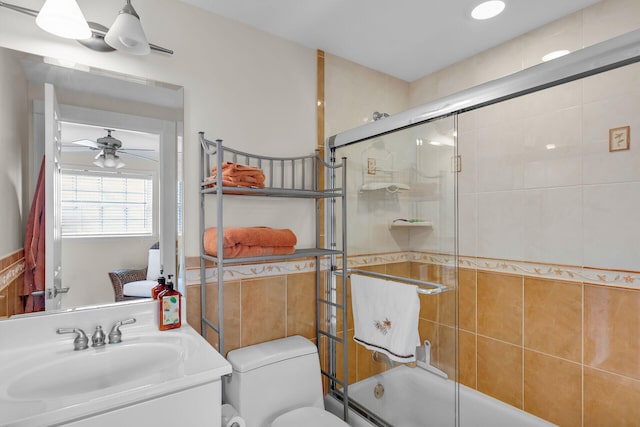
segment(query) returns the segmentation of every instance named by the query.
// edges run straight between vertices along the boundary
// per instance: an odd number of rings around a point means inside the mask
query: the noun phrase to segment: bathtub
[[[453,381],[444,379],[421,368],[410,368],[402,365],[349,386],[349,397],[365,407],[395,427],[455,427],[454,417],[455,409],[454,393],[455,385]],[[460,384],[459,389],[460,427],[538,427],[555,425]],[[325,405],[328,410],[341,417],[343,413],[343,404],[333,397],[326,396]],[[371,427],[371,423],[355,412],[350,410],[349,415],[349,425],[356,427]],[[382,384],[384,391],[382,397],[376,398],[374,390],[378,384]]]

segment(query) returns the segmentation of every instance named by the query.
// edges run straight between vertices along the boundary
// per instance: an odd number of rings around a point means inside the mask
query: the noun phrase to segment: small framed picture
[[[613,128],[609,130],[609,151],[612,152],[614,151],[629,150],[630,146],[630,126],[623,126],[625,127]]]

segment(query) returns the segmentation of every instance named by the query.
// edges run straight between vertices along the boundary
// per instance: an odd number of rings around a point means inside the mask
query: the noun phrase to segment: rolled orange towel
[[[297,243],[297,239],[294,233],[289,229],[274,229],[269,227],[260,226],[256,227],[233,227],[225,228],[223,237],[224,255],[229,257],[234,256],[245,256],[274,255],[293,252]],[[212,256],[217,256],[217,228],[212,227],[205,230],[203,241],[205,252]],[[266,252],[270,251],[273,253],[262,253],[254,255],[245,255],[244,252],[248,251],[247,247],[254,248],[262,248],[262,252]],[[254,252],[260,252],[260,249],[250,249]],[[235,253],[243,253],[242,255],[232,255]]]

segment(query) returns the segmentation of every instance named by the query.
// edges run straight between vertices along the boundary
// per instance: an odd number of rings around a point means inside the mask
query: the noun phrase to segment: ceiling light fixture
[[[50,33],[64,38],[75,39],[86,39],[91,37],[91,31],[83,14],[75,0],[46,0],[42,8],[36,18],[36,24],[42,29]]]
[[[545,62],[564,56],[570,53],[570,51],[568,50],[557,50],[551,52],[547,54],[542,57],[542,61]]]
[[[104,39],[107,44],[116,49],[122,51],[136,55],[147,55],[150,51],[150,47],[140,21],[140,18],[131,4],[131,0],[127,0],[125,5],[119,13],[114,23],[107,33]]]
[[[41,11],[39,11],[0,1],[0,7],[10,9],[36,18],[36,24],[46,31],[58,36],[75,39],[89,49],[102,52],[109,52],[115,49],[131,54],[142,55],[147,54],[152,50],[169,54],[174,54],[172,50],[156,45],[148,43],[140,22],[139,17],[128,0],[113,24],[113,32],[103,25],[93,22],[87,22],[75,0],[46,0]],[[112,44],[105,41],[105,37],[112,32],[113,39]],[[75,28],[74,33],[69,30]],[[80,26],[84,29],[77,30]]]
[[[125,163],[121,161],[119,157],[116,153],[116,150],[112,148],[105,148],[97,155],[93,163],[93,164],[102,168],[112,168],[119,169],[125,166]]]
[[[484,20],[492,18],[498,15],[505,9],[505,5],[504,1],[496,0],[490,0],[492,1],[487,1],[480,4],[473,9],[471,13],[472,18],[479,20]]]

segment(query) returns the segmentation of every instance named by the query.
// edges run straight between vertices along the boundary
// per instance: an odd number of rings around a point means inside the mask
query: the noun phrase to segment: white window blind
[[[151,235],[153,231],[153,177],[149,175],[135,175],[124,174],[114,175],[75,170],[63,170],[61,177],[61,224],[63,236],[74,237],[136,235]]]

